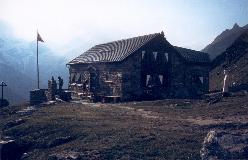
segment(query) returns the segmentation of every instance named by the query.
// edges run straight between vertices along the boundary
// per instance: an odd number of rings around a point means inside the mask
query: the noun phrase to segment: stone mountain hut
[[[164,36],[164,32],[135,37],[97,45],[93,47],[68,63],[70,76],[69,79],[69,88],[72,92],[72,95],[83,98],[90,98],[99,101],[113,98],[114,99],[118,98],[122,101],[137,100],[159,99],[162,98],[195,98],[209,90],[209,72],[210,62],[209,55],[206,53],[174,46],[169,43]]]

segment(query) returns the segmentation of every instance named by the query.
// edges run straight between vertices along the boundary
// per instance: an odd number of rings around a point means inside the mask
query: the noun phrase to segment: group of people
[[[58,80],[59,90],[63,90],[62,89],[64,83],[63,80],[59,75]],[[53,76],[52,77],[52,81],[56,83],[56,82]]]

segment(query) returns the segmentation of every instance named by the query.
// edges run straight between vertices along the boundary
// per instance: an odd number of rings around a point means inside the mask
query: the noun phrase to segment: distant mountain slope
[[[248,30],[248,25],[241,27],[237,24],[235,24],[232,29],[228,29],[226,30],[216,37],[214,41],[210,44],[205,47],[202,51],[208,53],[209,53],[211,59],[213,59],[219,55],[227,49],[247,28]]]
[[[0,77],[0,81],[3,81],[7,83],[7,87],[4,87],[4,98],[7,98],[12,104],[28,100],[29,91],[35,87],[34,81],[35,80],[31,78],[22,73],[17,71],[10,66],[0,63],[0,73],[1,73]]]
[[[222,88],[223,80],[224,75],[223,74],[224,66],[226,66],[228,70],[229,75],[228,78],[228,82],[229,86],[231,86],[243,84],[248,84],[248,29],[246,30],[245,30],[243,34],[241,34],[227,50],[217,57],[216,58],[213,62],[213,68],[210,73],[210,90],[219,90]]]
[[[13,103],[23,102],[29,99],[29,91],[33,89],[37,88],[37,83],[36,60],[36,42],[28,42],[20,40],[13,36],[9,30],[8,26],[4,25],[0,23],[0,83],[3,79],[8,85],[8,87],[5,87],[6,91],[6,96],[9,101]],[[47,88],[47,82],[53,75],[55,79],[59,76],[62,76],[64,80],[64,87],[67,87],[68,77],[68,70],[66,67],[66,62],[69,61],[62,57],[60,57],[53,53],[50,49],[46,47],[45,43],[41,43],[39,49],[39,56],[40,76],[41,88]]]

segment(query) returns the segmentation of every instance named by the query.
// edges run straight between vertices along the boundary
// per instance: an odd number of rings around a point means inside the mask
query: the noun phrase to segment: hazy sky
[[[248,23],[248,0],[0,0],[0,19],[8,24],[13,28],[15,35],[26,40],[31,41],[35,40],[37,27],[39,30],[40,34],[45,41],[45,45],[51,47],[56,51],[62,54],[65,50],[76,49],[80,51],[84,51],[93,45],[110,41],[136,36],[164,31],[167,39],[171,44],[198,50],[202,49],[224,30],[232,27],[235,22],[242,26]]]

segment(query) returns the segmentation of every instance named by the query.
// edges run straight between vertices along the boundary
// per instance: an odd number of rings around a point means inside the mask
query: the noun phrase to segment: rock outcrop
[[[1,140],[0,138],[0,159],[3,160],[13,160],[20,159],[23,153],[23,148],[14,141],[16,140]]]
[[[201,149],[200,153],[202,160],[216,160],[243,159],[248,159],[248,135],[230,133],[219,131],[210,131],[207,135],[204,140],[202,149]]]
[[[101,159],[98,151],[94,150],[92,151],[86,151],[83,153],[84,152],[70,151],[64,151],[57,153],[51,154],[48,158],[48,160],[87,160],[85,159],[90,160],[92,160]]]

